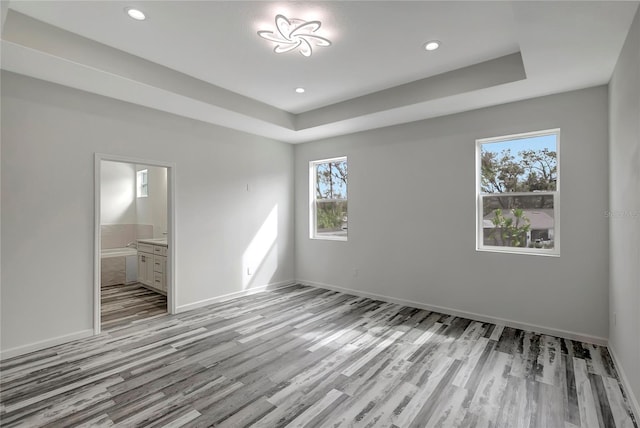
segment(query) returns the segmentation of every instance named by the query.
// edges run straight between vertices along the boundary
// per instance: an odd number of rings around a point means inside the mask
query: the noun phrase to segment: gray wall
[[[137,171],[148,169],[148,196],[143,198],[139,198],[134,194],[136,217],[136,223],[141,224],[153,225],[153,238],[160,238],[167,237],[164,233],[168,231],[167,226],[167,168],[142,165],[134,165],[134,183],[137,179]]]
[[[133,224],[138,223],[136,202],[136,165],[129,163],[103,161],[101,167],[101,224]]]
[[[636,15],[609,86],[610,120],[610,268],[610,319],[609,344],[626,379],[627,386],[633,391],[637,416],[640,418],[640,407],[637,402],[640,397],[640,9]]]
[[[269,283],[290,282],[293,278],[293,146],[286,144],[190,120],[9,73],[2,72],[2,145],[1,149],[2,219],[1,315],[3,352],[40,342],[73,335],[93,328],[94,172],[94,152],[175,163],[177,224],[176,269],[179,307]],[[261,253],[267,262],[257,267],[250,281],[243,281],[243,255],[276,207],[275,242],[261,243],[270,247]]]
[[[602,340],[608,335],[608,223],[603,213],[608,207],[607,88],[603,86],[525,101],[444,117],[298,145],[295,152],[296,184],[296,278],[307,283],[323,284],[425,305],[442,307],[491,319],[499,318]],[[560,154],[561,208],[561,257],[501,254],[475,251],[475,139],[548,129],[561,128]],[[349,242],[309,240],[308,161],[347,154],[349,165]]]

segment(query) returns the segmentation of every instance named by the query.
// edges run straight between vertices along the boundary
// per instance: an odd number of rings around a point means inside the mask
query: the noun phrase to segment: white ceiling
[[[324,2],[166,1],[11,1],[2,32],[2,68],[11,71],[165,111],[293,143],[443,115],[538,96],[608,83],[639,2],[623,1],[515,2],[341,1]],[[332,47],[317,47],[309,59],[296,52],[275,54],[271,43],[257,36],[257,31],[275,29],[274,16],[279,13],[291,18],[323,21],[317,34],[330,38]],[[128,5],[144,10],[148,18],[142,22],[133,21],[123,12]],[[433,53],[422,50],[424,42],[434,39],[442,41],[442,47]],[[293,92],[298,85],[307,89],[303,95]]]

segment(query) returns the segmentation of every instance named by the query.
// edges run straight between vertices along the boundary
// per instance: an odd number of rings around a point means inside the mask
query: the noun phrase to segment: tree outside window
[[[478,140],[478,208],[478,250],[496,250],[555,255],[559,254],[558,195],[558,151],[559,129],[497,138]]]
[[[348,171],[346,157],[310,162],[312,200],[311,233],[311,238],[318,238],[346,240],[348,227],[348,204],[347,193]]]

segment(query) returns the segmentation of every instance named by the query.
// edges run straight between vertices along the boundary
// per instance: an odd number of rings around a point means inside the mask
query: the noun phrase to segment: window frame
[[[148,168],[146,168],[136,171],[136,194],[137,198],[149,197]]]
[[[475,147],[476,175],[475,195],[476,199],[475,219],[476,227],[476,251],[513,254],[523,254],[556,257],[560,257],[560,199],[561,167],[560,148],[561,132],[560,128],[553,128],[544,130],[521,133],[502,136],[477,139]],[[556,135],[556,186],[555,191],[518,192],[498,193],[483,193],[481,176],[482,172],[481,163],[481,153],[482,145],[543,136]],[[507,196],[530,196],[535,195],[541,196],[548,195],[553,195],[553,204],[554,222],[553,233],[554,249],[520,247],[503,247],[484,244],[483,201],[484,197]]]
[[[313,240],[319,240],[340,241],[344,242],[348,241],[348,228],[344,236],[340,235],[318,235],[317,230],[317,203],[318,199],[316,199],[316,180],[317,176],[316,169],[318,165],[329,163],[342,162],[346,162],[348,167],[348,156],[341,156],[324,159],[309,161],[309,238]],[[349,198],[348,183],[347,181],[347,198],[339,199],[322,199],[323,202],[342,201],[348,201]],[[347,209],[347,217],[348,215],[348,207]]]

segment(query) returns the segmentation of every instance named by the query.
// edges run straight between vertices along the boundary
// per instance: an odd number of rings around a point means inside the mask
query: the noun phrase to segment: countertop
[[[142,243],[154,245],[159,245],[163,246],[168,247],[167,239],[165,238],[151,238],[147,239],[138,239],[137,242]]]

